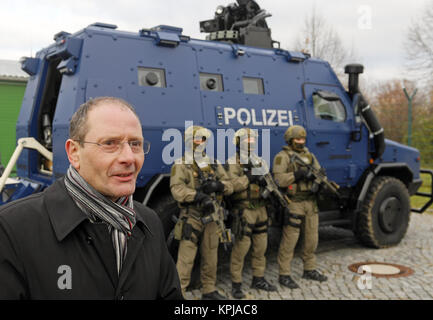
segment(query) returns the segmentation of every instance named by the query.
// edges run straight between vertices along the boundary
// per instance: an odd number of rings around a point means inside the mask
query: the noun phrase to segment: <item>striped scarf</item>
[[[132,229],[136,222],[136,215],[133,208],[133,202],[132,195],[120,197],[116,202],[114,202],[97,191],[81,177],[74,167],[70,166],[65,177],[65,182],[66,188],[80,209],[88,216],[89,220],[93,223],[101,221],[108,225],[108,229],[111,235],[116,257],[117,271],[120,274],[127,250],[127,237],[131,237]]]

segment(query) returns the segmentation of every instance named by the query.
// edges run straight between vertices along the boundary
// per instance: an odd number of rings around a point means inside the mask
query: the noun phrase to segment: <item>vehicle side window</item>
[[[255,94],[262,95],[264,94],[264,90],[263,79],[259,78],[246,77],[242,77],[244,93],[247,94]]]
[[[313,94],[313,101],[315,117],[323,120],[327,120],[337,122],[344,122],[346,119],[346,112],[345,108],[340,99],[339,96],[334,93],[325,91],[319,91],[314,93]]]

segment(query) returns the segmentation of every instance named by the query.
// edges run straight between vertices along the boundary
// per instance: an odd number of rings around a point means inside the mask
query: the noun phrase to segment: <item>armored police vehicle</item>
[[[193,39],[183,34],[181,28],[163,25],[134,32],[119,31],[113,24],[95,23],[75,33],[60,32],[55,35],[53,44],[39,51],[36,56],[22,59],[22,69],[30,75],[16,128],[18,146],[1,179],[0,187],[3,191],[0,202],[5,203],[42,190],[65,174],[69,164],[64,148],[71,116],[80,105],[92,97],[115,96],[123,98],[134,105],[141,120],[144,137],[151,142],[151,152],[147,155],[138,179],[135,197],[160,213],[167,235],[173,226],[172,216],[177,215],[177,208],[169,190],[169,174],[172,162],[183,153],[166,148],[177,138],[182,139],[182,135],[169,132],[185,131],[185,122],[210,128],[216,138],[218,129],[238,129],[245,126],[255,129],[271,143],[259,143],[259,149],[268,148],[270,162],[285,143],[282,135],[290,125],[303,125],[308,131],[307,145],[326,170],[328,177],[339,185],[340,198],[320,201],[320,224],[352,228],[364,245],[380,248],[398,244],[407,230],[411,211],[410,196],[415,194],[422,183],[419,151],[386,139],[385,134],[374,114],[358,89],[358,78],[364,68],[359,64],[348,65],[345,70],[349,76],[348,91],[341,83],[328,62],[312,57],[306,53],[283,50],[271,37],[271,33],[264,19],[270,15],[252,0],[238,0],[235,4],[217,7],[214,19],[200,22],[201,31],[208,33],[207,40]],[[414,210],[422,213],[432,202],[430,194],[421,194],[430,198],[423,208]],[[11,179],[8,175],[16,162],[17,177]]]

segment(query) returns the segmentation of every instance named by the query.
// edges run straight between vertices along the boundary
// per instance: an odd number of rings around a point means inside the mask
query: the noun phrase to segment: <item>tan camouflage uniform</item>
[[[197,192],[200,187],[198,164],[192,160],[192,153],[186,153],[184,157],[176,161],[171,170],[170,187],[173,197],[178,203],[181,210],[179,218],[183,223],[183,232],[178,251],[177,268],[180,279],[183,294],[190,282],[191,274],[198,246],[200,246],[201,262],[200,271],[200,275],[202,286],[202,293],[206,294],[216,290],[215,286],[217,277],[217,257],[219,241],[217,226],[215,222],[211,222],[205,225],[201,221],[202,214],[199,206],[193,202]],[[224,185],[224,195],[232,194],[233,188],[225,171],[221,164],[211,165],[211,161],[206,155],[200,165],[200,169],[206,179],[209,175],[221,181]],[[189,234],[184,233],[189,228]]]
[[[225,167],[228,168],[228,174],[233,185],[234,193],[231,197],[233,208],[232,213],[239,229],[237,233],[231,255],[231,260],[230,269],[232,282],[238,283],[242,282],[242,273],[245,257],[252,243],[252,250],[251,261],[254,277],[264,277],[266,262],[265,253],[267,246],[267,233],[268,217],[266,209],[266,203],[260,194],[260,187],[256,184],[250,183],[243,169],[244,165],[240,163],[239,157],[235,156],[228,160],[228,165]]]
[[[291,201],[289,209],[291,213],[305,217],[302,229],[304,233],[304,237],[302,257],[304,264],[304,270],[314,270],[316,267],[316,260],[315,253],[318,242],[318,208],[315,194],[311,194],[312,181],[302,181],[295,182],[294,172],[298,169],[298,166],[290,160],[291,153],[296,152],[290,146],[284,146],[282,150],[275,156],[273,164],[273,173],[277,184],[286,191]],[[290,275],[291,271],[291,262],[294,254],[294,250],[298,240],[301,230],[290,225],[284,226],[278,254],[279,271],[280,275]],[[303,151],[297,153],[305,160],[308,165],[312,163],[315,168],[320,169],[320,165],[315,156],[304,146]],[[299,223],[299,220],[294,220],[295,223]]]

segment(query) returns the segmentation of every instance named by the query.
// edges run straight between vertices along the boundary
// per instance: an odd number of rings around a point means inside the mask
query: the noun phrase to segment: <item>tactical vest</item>
[[[305,200],[311,198],[313,195],[311,191],[313,185],[313,181],[309,181],[301,180],[294,183],[287,188],[287,193],[291,199],[298,200]],[[289,147],[284,147],[283,149],[286,153],[289,159],[288,172],[295,172],[301,167],[295,163],[292,159],[293,155],[296,151],[293,150]],[[303,159],[306,164],[314,164],[314,158],[312,154],[308,151],[297,152],[298,154]]]
[[[196,190],[200,190],[202,182],[200,181],[208,179],[219,180],[216,175],[217,168],[217,164],[208,164],[205,166],[201,167],[200,168],[194,160],[193,164],[188,164],[186,165],[188,169],[192,170],[192,172],[194,179],[194,185]],[[216,199],[220,202],[221,202],[223,198],[223,194],[217,194]]]
[[[250,183],[247,189],[239,192],[234,192],[230,197],[236,206],[246,207],[252,209],[252,208],[261,207],[267,204],[261,196],[261,189],[259,185]],[[241,170],[244,170],[245,165],[240,163],[239,157],[237,155],[236,159],[237,165],[240,166]]]

